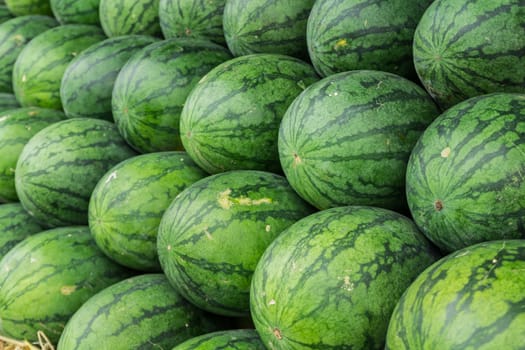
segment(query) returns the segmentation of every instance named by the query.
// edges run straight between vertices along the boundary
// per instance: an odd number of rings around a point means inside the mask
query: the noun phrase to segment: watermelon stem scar
[[[277,339],[281,340],[283,338],[281,332],[278,328],[274,328],[273,333]]]
[[[434,207],[436,211],[441,211],[443,208],[443,204],[441,200],[436,200],[434,203]]]

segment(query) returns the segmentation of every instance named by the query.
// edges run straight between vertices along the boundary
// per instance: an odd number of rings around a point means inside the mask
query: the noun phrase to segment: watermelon
[[[77,309],[92,296],[104,288],[130,276],[131,272],[107,258],[95,245],[87,226],[69,226],[42,231],[26,238],[11,249],[0,261],[0,269],[3,273],[0,277],[0,332],[10,337],[32,341],[36,340],[37,331],[43,331],[52,343],[58,341],[65,324]]]
[[[150,36],[140,35],[125,35],[123,36],[109,38],[94,44],[76,56],[67,67],[62,78],[60,88],[60,97],[64,111],[69,118],[84,117],[103,119],[113,122],[111,102],[111,98],[114,82],[121,68],[134,53],[158,40]]]
[[[121,264],[137,270],[148,271],[160,271],[156,247],[157,231],[163,214],[174,198],[184,189],[198,180],[204,178],[207,174],[193,163],[190,157],[183,151],[149,153],[130,158],[111,168],[98,182],[90,197],[88,212],[88,222],[93,236],[98,246],[107,256]]]
[[[412,42],[416,26],[424,12],[433,0],[381,0],[377,1],[363,0],[317,0],[308,18],[306,35],[309,55],[315,68],[322,77],[345,71],[364,69],[385,71],[400,75],[410,79],[417,80],[412,57]]]
[[[392,312],[403,292],[424,268],[432,264],[438,258],[432,246],[418,230],[414,223],[405,216],[385,209],[361,206],[345,206],[321,211],[300,220],[291,226],[275,239],[265,251],[254,272],[250,295],[251,313],[257,330],[267,349],[343,349],[364,350],[383,349],[389,320]]]
[[[198,181],[183,190],[173,201],[162,216],[158,231],[157,246],[161,267],[175,289],[191,302],[201,308],[213,313],[229,316],[243,316],[249,314],[249,293],[251,277],[258,261],[265,249],[279,233],[295,222],[313,211],[293,190],[283,176],[267,172],[254,170],[236,170],[213,175]]]
[[[12,75],[13,75],[13,67],[19,54],[28,42],[36,36],[49,29],[58,25],[58,22],[52,17],[41,15],[28,15],[14,18],[0,24],[0,91],[10,93],[13,91]]]
[[[512,92],[525,93],[525,3],[521,0],[501,0],[492,2],[477,0],[436,0],[424,13],[415,31],[413,46],[413,51],[415,68],[422,83],[439,104],[445,109],[471,97],[494,92]]]
[[[18,159],[24,147],[35,134],[42,129],[54,123],[65,119],[63,112],[59,111],[34,107],[12,109],[4,112],[0,112],[0,201],[13,202],[18,201],[18,198],[15,187],[15,171]]]
[[[413,217],[416,223],[429,239],[447,253],[484,241],[502,239],[525,238],[525,228],[523,224],[525,213],[525,108],[525,94],[505,93],[494,93],[471,98],[457,104],[440,115],[425,131],[415,146],[409,159],[406,176],[406,187],[408,203]]]
[[[163,274],[143,274],[126,279],[110,286],[101,291],[88,300],[69,320],[58,343],[58,349],[65,350],[72,350],[93,349],[102,347],[106,349],[168,349],[190,338],[219,329],[219,323],[218,319],[207,314],[184,300],[171,286]]]
[[[226,0],[160,0],[159,5],[159,18],[161,30],[165,38],[182,37],[203,38],[221,44],[225,44],[225,40],[223,30],[223,12]]]
[[[490,350],[494,349],[519,350],[524,349],[525,298],[525,240],[496,240],[472,245],[450,254],[436,262],[422,272],[404,293],[392,314],[388,329],[386,350],[438,349],[442,350],[463,349]]]
[[[90,25],[71,24],[58,26],[50,29],[37,36],[24,47],[15,61],[13,69],[13,90],[20,104],[25,107],[34,106],[45,108],[58,109],[62,108],[60,97],[60,85],[63,74],[71,60],[83,50],[95,43],[105,38],[100,28]]]
[[[112,97],[112,111],[114,119],[119,131],[127,142],[138,151],[142,153],[181,150],[183,149],[179,134],[179,124],[181,111],[188,95],[192,89],[203,76],[216,66],[232,57],[226,48],[203,39],[183,38],[174,38],[152,44],[133,55],[122,68],[115,82]]]
[[[81,24],[100,25],[99,16],[99,6],[100,0],[49,0],[54,17],[62,24]]]
[[[294,100],[284,116],[279,131],[278,142],[279,156],[283,170],[292,187],[308,202],[320,209],[348,205],[371,205],[406,212],[406,203],[404,191],[406,166],[411,150],[423,131],[439,114],[439,110],[424,89],[403,77],[387,72],[363,70],[356,70],[331,75],[310,86]]]
[[[193,350],[195,349],[204,350],[267,350],[254,329],[234,329],[232,330],[218,331],[195,337],[180,344],[173,348],[172,350]]]
[[[1,93],[0,91],[0,112],[3,112],[11,109],[15,109],[20,107],[17,100],[16,99],[15,95],[14,95],[10,93]]]
[[[30,216],[20,203],[4,203],[0,205],[0,259],[2,259],[15,245],[23,240],[30,235],[38,233],[44,230],[44,228]]]
[[[312,66],[296,58],[275,54],[253,54],[235,58],[220,64],[203,77],[190,93],[183,108],[180,121],[180,133],[183,146],[197,164],[210,173],[217,173],[230,170],[249,169],[281,172],[276,141],[281,120],[291,102],[310,84],[317,81],[318,77]]]
[[[161,36],[161,32],[160,23],[158,15],[159,9],[159,0],[100,0],[99,7],[99,18],[102,28],[107,36],[110,37],[133,34],[137,34],[157,36]]]
[[[9,8],[10,12],[16,16],[33,15],[38,14],[43,15],[52,16],[52,13],[49,0],[4,0],[5,4]]]
[[[54,123],[44,128],[34,135],[24,147],[19,157],[15,171],[15,185],[17,194],[22,205],[40,222],[47,227],[75,225],[88,225],[88,205],[90,196],[99,179],[112,167],[123,160],[136,155],[127,145],[118,132],[114,124],[103,120],[87,118],[73,118]]]
[[[303,59],[307,58],[306,28],[309,15],[315,0],[288,1],[268,0],[226,0],[223,17],[223,27],[225,39],[229,49],[236,56],[246,55],[256,53],[273,53],[298,57]]]
[[[7,7],[3,5],[0,5],[0,23],[2,23],[14,17],[13,15]]]

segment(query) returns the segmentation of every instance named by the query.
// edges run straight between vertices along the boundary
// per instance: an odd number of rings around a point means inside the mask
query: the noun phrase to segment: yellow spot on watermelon
[[[231,208],[234,204],[244,206],[255,206],[265,204],[270,204],[274,201],[270,198],[266,198],[254,199],[247,197],[243,196],[237,197],[231,197],[232,189],[227,189],[224,191],[219,193],[218,198],[218,203],[220,207],[227,210]]]
[[[66,296],[70,295],[76,291],[77,287],[78,286],[72,285],[64,285],[66,286],[62,286],[60,290],[61,294],[66,295]]]
[[[441,152],[441,157],[445,158],[449,157],[449,156],[451,152],[451,151],[450,147],[448,147],[444,148]]]
[[[348,44],[347,40],[343,38],[338,40],[337,41],[334,46],[334,48],[336,51],[343,48],[347,46]]]

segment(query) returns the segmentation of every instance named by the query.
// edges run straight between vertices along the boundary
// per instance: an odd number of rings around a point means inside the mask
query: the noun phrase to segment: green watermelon
[[[99,6],[100,0],[49,0],[53,14],[58,21],[62,24],[83,24],[100,25],[99,16]]]
[[[162,32],[165,38],[182,37],[203,38],[221,44],[225,44],[225,40],[223,30],[223,12],[226,0],[160,0],[159,5],[159,19]]]
[[[130,158],[111,168],[98,182],[90,197],[88,212],[88,221],[93,236],[98,246],[109,257],[121,264],[137,270],[148,271],[160,271],[160,265],[158,261],[156,245],[158,227],[164,212],[178,194],[185,188],[208,175],[204,171],[197,167],[186,152],[167,152],[149,153]]]
[[[525,240],[497,240],[473,245],[457,251],[434,263],[419,275],[402,296],[394,311],[388,328],[386,350],[438,349],[443,350],[462,349],[491,350],[495,349],[520,350],[524,348],[525,322]]]
[[[179,150],[183,149],[179,134],[180,115],[187,96],[200,79],[214,67],[232,57],[226,48],[203,39],[183,38],[174,38],[152,44],[133,55],[122,68],[115,82],[112,97],[112,111],[115,122],[121,134],[132,147],[142,153]]]
[[[279,233],[298,220],[312,212],[312,208],[300,199],[282,176],[267,172],[252,170],[236,170],[209,176],[192,184],[180,193],[166,210],[159,225],[157,245],[161,267],[174,287],[188,300],[204,310],[227,316],[242,316],[249,314],[249,292],[252,275],[259,258],[267,247]]]
[[[236,56],[246,55],[256,53],[272,53],[293,56],[304,59],[308,57],[307,51],[306,34],[307,20],[315,0],[288,1],[270,0],[226,0],[223,17],[223,29],[226,42],[231,52]]]
[[[279,156],[283,170],[292,187],[305,199],[319,209],[348,205],[372,205],[402,211],[406,209],[406,204],[404,191],[406,166],[411,150],[423,131],[439,114],[437,107],[423,88],[400,76],[387,72],[363,70],[356,70],[334,74],[325,78],[309,87],[295,99],[287,111],[280,126],[278,141]]]
[[[315,68],[321,76],[327,76],[341,72],[362,69],[388,71],[412,79],[417,79],[412,58],[412,42],[415,29],[422,15],[433,0],[381,0],[377,1],[363,0],[317,0],[308,19],[306,35],[309,55]]]
[[[231,170],[245,169],[264,170],[280,172],[279,158],[276,141],[281,120],[292,101],[309,85],[319,79],[313,67],[303,61],[289,56],[273,54],[253,54],[235,58],[220,64],[203,77],[190,93],[182,111],[180,123],[180,133],[183,146],[197,164],[210,173],[216,173]]]
[[[28,42],[36,36],[49,29],[58,25],[58,22],[52,17],[40,15],[28,15],[14,18],[0,24],[0,91],[11,93],[13,89],[12,74],[13,76],[13,67],[19,54]]]
[[[429,239],[446,252],[451,252],[482,241],[502,239],[525,238],[525,228],[523,224],[525,213],[525,94],[503,93],[494,93],[468,99],[452,107],[439,116],[425,131],[413,149],[407,168],[406,179],[407,200],[413,217],[416,223]]]
[[[4,0],[5,4],[9,8],[10,12],[16,16],[34,15],[37,14],[43,15],[52,16],[52,13],[49,0]]]
[[[44,128],[34,135],[24,147],[19,157],[15,171],[15,186],[20,202],[39,222],[48,227],[75,225],[79,224],[88,225],[88,204],[90,196],[99,179],[112,167],[123,160],[136,155],[127,145],[118,132],[114,124],[103,120],[87,118],[72,118],[55,123]]]
[[[1,93],[0,91],[0,112],[3,112],[8,110],[15,109],[20,107],[16,98],[14,94],[8,93]]]
[[[161,32],[160,23],[158,15],[159,9],[159,0],[100,0],[99,7],[99,18],[102,28],[107,36],[111,37],[124,35],[137,34],[157,36],[161,36]]]
[[[44,228],[32,218],[19,202],[15,203],[6,203],[0,204],[0,260],[18,243],[30,235],[38,233],[44,230]]]
[[[207,314],[184,300],[171,286],[163,274],[145,274],[132,277],[110,286],[101,291],[84,303],[68,322],[58,343],[58,349],[62,350],[105,349],[168,349],[190,338],[219,329],[219,320]]]
[[[427,9],[416,28],[413,45],[413,51],[415,68],[422,83],[439,104],[445,109],[471,97],[494,92],[514,92],[525,93],[525,3],[521,0],[484,1],[480,0],[437,0]]]
[[[88,47],[104,39],[104,35],[100,28],[90,25],[71,24],[58,26],[50,29],[37,36],[24,47],[15,61],[13,69],[13,90],[20,104],[25,107],[34,106],[45,108],[62,109],[59,90],[62,77],[67,66],[75,56]]]
[[[424,268],[433,263],[438,258],[432,247],[411,220],[397,213],[385,209],[370,207],[348,206],[324,210],[300,220],[286,230],[273,241],[263,254],[254,273],[250,294],[251,312],[257,331],[268,349],[341,349],[364,350],[383,349],[389,320],[392,312],[403,292]]]
[[[62,78],[60,88],[60,97],[64,111],[69,118],[84,117],[103,119],[113,122],[111,100],[113,86],[119,72],[122,67],[134,53],[158,40],[150,36],[140,35],[125,35],[106,39],[91,46],[75,57],[67,67]]]
[[[266,348],[260,339],[260,337],[254,329],[232,329],[234,330],[218,331],[195,337],[180,344],[171,350],[193,350],[195,349],[204,350],[266,350]]]
[[[0,262],[0,269],[2,273],[0,277],[0,333],[16,339],[36,340],[37,331],[43,331],[52,343],[56,343],[67,321],[83,303],[100,290],[131,275],[130,271],[108,259],[95,245],[87,226],[71,226],[42,231],[26,238],[11,249]]]
[[[65,119],[63,112],[49,109],[44,109],[36,107],[28,107],[9,110],[4,112],[0,112],[0,201],[13,202],[19,200],[15,188],[15,171],[18,159],[24,147],[35,134],[42,129],[52,124]]]
[[[0,5],[0,23],[2,23],[11,19],[14,17],[13,15],[7,7],[3,5]]]

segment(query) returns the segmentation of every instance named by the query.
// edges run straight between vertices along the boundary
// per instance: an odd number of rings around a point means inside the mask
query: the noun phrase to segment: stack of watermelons
[[[323,349],[440,349],[525,349],[525,2],[517,0],[3,0],[0,9],[0,345],[26,349]]]

